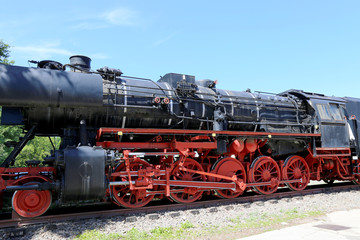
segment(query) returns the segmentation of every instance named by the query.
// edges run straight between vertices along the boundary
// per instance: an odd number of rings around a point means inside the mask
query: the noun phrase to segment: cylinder
[[[256,151],[258,146],[257,141],[254,139],[247,139],[245,142],[245,146],[248,151],[251,152],[251,153]]]
[[[232,154],[240,153],[244,148],[244,144],[243,140],[239,139],[237,139],[231,143],[229,147],[229,152],[234,153]]]

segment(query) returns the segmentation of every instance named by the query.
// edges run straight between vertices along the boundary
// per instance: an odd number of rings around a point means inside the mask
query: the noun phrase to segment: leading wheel
[[[50,206],[52,201],[52,196],[49,190],[42,191],[34,190],[18,190],[13,194],[12,201],[12,207],[15,212],[22,217],[31,218],[40,216],[46,212]],[[24,185],[34,185],[39,183],[32,182]]]
[[[262,186],[254,186],[253,188],[257,193],[264,194],[271,194],[277,191],[279,185],[280,177],[280,169],[276,161],[271,158],[272,157],[265,156],[261,156],[257,158],[256,158],[252,164],[249,172],[249,176],[250,182],[257,183],[262,183],[266,182],[270,184]]]
[[[170,198],[176,202],[181,203],[188,203],[193,202],[201,198],[202,194],[203,193],[196,188],[189,185],[189,187],[172,187],[171,190],[178,190],[178,192],[176,192],[170,193]],[[172,177],[175,180],[190,181],[206,181],[206,177],[203,175],[182,170],[180,170],[176,167]],[[194,160],[189,158],[186,158],[183,164],[183,167],[187,168],[187,169],[199,171],[204,171],[201,165],[201,164]]]
[[[301,180],[301,182],[290,183],[286,183],[286,184],[291,190],[296,191],[300,191],[305,189],[308,184],[310,180],[310,170],[307,163],[306,163],[305,159],[299,156],[290,156],[285,160],[284,164],[283,173],[283,178],[286,180]]]
[[[111,189],[115,202],[124,207],[129,208],[137,208],[142,207],[148,204],[154,197],[154,195],[147,196],[146,189],[134,190],[130,190],[129,185],[116,185],[111,187]],[[136,171],[150,167],[150,164],[144,160],[136,159],[130,163],[130,171]],[[122,176],[120,177],[113,177],[111,181],[129,181],[128,176]],[[114,171],[117,172],[126,171],[125,163],[121,163]]]
[[[212,169],[212,173],[223,175],[229,177],[236,175],[237,178],[245,183],[246,181],[246,173],[242,163],[236,159],[229,157],[218,160],[213,166]],[[218,196],[222,198],[235,198],[241,195],[245,191],[239,190],[235,191],[228,189],[217,189],[219,190],[215,190],[215,191],[217,195]],[[224,182],[230,182],[232,181],[221,179],[214,179],[215,181]]]

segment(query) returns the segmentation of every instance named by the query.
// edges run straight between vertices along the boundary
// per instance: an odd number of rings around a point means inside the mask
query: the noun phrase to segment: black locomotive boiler
[[[12,200],[13,209],[22,217],[35,217],[45,213],[52,202],[64,203],[90,200],[97,201],[111,201],[120,206],[132,208],[146,206],[154,197],[161,198],[166,197],[176,202],[187,203],[200,199],[203,194],[213,194],[223,198],[239,197],[248,188],[262,194],[272,194],[282,185],[296,191],[305,189],[310,180],[349,180],[359,185],[359,131],[356,116],[360,116],[360,99],[331,97],[299,90],[291,90],[278,94],[216,89],[216,80],[195,80],[194,76],[172,73],[168,73],[155,82],[148,79],[124,76],[120,70],[106,67],[93,71],[90,66],[91,58],[77,55],[70,58],[70,63],[63,65],[54,61],[37,61],[37,68],[4,65],[0,65],[0,104],[2,108],[1,125],[22,125],[26,134],[15,143],[7,143],[14,149],[0,167],[0,182],[1,196],[6,192],[14,192]],[[57,136],[61,138],[60,147],[49,156],[41,160],[29,159],[27,167],[13,168],[17,155],[34,136]]]

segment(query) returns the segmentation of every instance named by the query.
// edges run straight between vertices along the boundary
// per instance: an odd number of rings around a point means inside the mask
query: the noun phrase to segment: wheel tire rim
[[[52,196],[49,190],[40,191],[36,190],[18,190],[13,194],[12,201],[12,207],[14,211],[22,217],[31,218],[40,216],[46,212],[50,206],[52,201]],[[24,185],[33,185],[38,183],[30,183]]]
[[[256,183],[267,182],[271,181],[271,179],[275,178],[280,181],[280,169],[278,165],[275,160],[274,160],[270,157],[264,156],[260,156],[254,160],[249,172],[249,178],[251,181]],[[253,190],[258,193],[268,195],[266,194],[271,194],[277,191],[279,184],[275,186],[268,185],[262,186],[257,186],[253,187]]]
[[[302,179],[302,182],[290,183],[286,183],[286,184],[291,190],[295,191],[299,191],[304,190],[307,186],[310,180],[310,171],[308,165],[305,160],[302,157],[298,156],[290,156],[285,160],[285,164],[283,170],[283,176],[284,180],[291,180]]]
[[[154,195],[144,196],[143,190],[130,190],[129,185],[122,186],[112,186],[111,191],[113,196],[113,200],[118,204],[126,208],[139,208],[144,206],[148,204],[154,197]],[[138,159],[130,163],[130,171],[136,171],[144,167],[145,168],[151,166],[149,163],[143,160],[138,160]],[[110,180],[115,181],[129,181],[128,177],[114,177]],[[124,171],[126,167],[124,163],[118,166],[115,170],[115,172]]]
[[[173,187],[170,189],[184,189],[184,191],[183,192],[175,193],[170,193],[170,198],[174,201],[180,203],[190,203],[195,201],[201,198],[203,192],[199,191],[194,194],[189,193],[185,193],[186,189],[182,187]],[[205,181],[206,177],[204,175],[194,174],[196,173],[191,173],[184,171],[178,170],[173,173],[172,179],[176,180],[199,181]],[[186,168],[194,170],[203,171],[204,171],[201,165],[201,164],[194,160],[189,158],[186,158],[183,165]]]
[[[246,174],[245,169],[240,161],[237,160],[233,158],[222,158],[224,159],[219,159],[213,166],[212,172],[216,174],[219,174],[231,177],[235,174],[238,178],[243,180],[243,182],[246,182]],[[225,190],[215,190],[215,191],[217,195],[218,196],[222,198],[235,198],[243,194],[244,191],[234,191],[227,189],[223,189]],[[224,182],[231,182],[230,180],[218,179],[214,179],[215,181]]]

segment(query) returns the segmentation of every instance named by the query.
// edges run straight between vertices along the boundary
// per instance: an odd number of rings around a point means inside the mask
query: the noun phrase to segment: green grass
[[[120,234],[106,234],[102,233],[97,230],[88,230],[86,231],[80,235],[77,236],[76,239],[87,240],[96,240],[100,239],[109,240],[114,240],[122,238]]]
[[[195,227],[192,223],[188,221],[182,223],[179,228],[171,227],[157,227],[148,232],[144,231],[140,231],[134,227],[124,235],[118,234],[112,234],[108,235],[100,232],[97,230],[89,230],[77,236],[76,239],[87,240],[99,240],[97,239],[110,240],[120,239],[125,240],[135,240],[139,239],[146,240],[169,239],[181,239],[185,235],[190,234],[190,229]]]
[[[295,220],[299,220],[314,217],[320,216],[326,214],[322,211],[316,210],[305,212],[299,212],[295,207],[294,209],[283,211],[281,211],[277,214],[271,215],[267,213],[260,213],[256,212],[252,213],[244,218],[238,217],[229,219],[230,224],[226,226],[222,227],[211,227],[202,231],[208,232],[212,235],[214,234],[218,235],[236,233],[241,233],[252,232],[263,232],[273,230],[278,228],[284,222],[291,223]]]
[[[133,228],[124,235],[115,233],[115,234],[106,235],[97,230],[89,230],[77,236],[77,239],[90,240],[100,239],[109,240],[121,239],[122,240],[134,240],[139,239],[146,240],[169,239],[196,239],[228,235],[230,239],[240,233],[247,235],[246,232],[262,232],[272,230],[278,228],[281,223],[286,222],[293,222],[296,220],[319,216],[324,214],[324,212],[317,210],[305,212],[300,212],[295,208],[287,211],[282,210],[278,214],[272,215],[265,213],[254,212],[245,217],[240,215],[234,218],[228,219],[230,223],[226,225],[205,227],[197,226],[188,221],[184,222],[179,226],[175,227],[157,227],[149,231],[141,231],[135,228]]]

